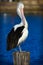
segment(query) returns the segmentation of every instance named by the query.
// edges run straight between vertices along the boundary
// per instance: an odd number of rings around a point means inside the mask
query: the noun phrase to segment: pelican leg
[[[20,45],[19,46],[19,51],[21,52],[22,51]]]

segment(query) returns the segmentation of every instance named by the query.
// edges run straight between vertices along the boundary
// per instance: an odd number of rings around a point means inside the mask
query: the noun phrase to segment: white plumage
[[[14,26],[16,30],[18,27],[19,27],[24,25],[25,27],[22,32],[23,34],[20,38],[18,42],[18,45],[26,39],[28,35],[28,24],[24,15],[24,12],[22,15],[20,9],[22,8],[23,9],[24,8],[24,4],[21,2],[19,2],[17,6],[17,13],[21,19],[21,23]]]

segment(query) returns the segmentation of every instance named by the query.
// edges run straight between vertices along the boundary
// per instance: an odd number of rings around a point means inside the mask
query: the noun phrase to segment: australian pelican
[[[17,13],[21,19],[21,20],[20,24],[15,25],[9,33],[7,37],[7,50],[11,50],[12,48],[16,48],[16,46],[20,46],[21,41],[22,42],[27,38],[28,34],[28,24],[24,15],[24,10],[23,12],[24,6],[25,5],[21,2],[19,2],[17,6]]]

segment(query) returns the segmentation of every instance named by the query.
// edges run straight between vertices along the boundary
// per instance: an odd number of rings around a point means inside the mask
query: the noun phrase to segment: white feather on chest
[[[18,45],[25,40],[26,40],[26,39],[28,35],[28,31],[25,27],[22,32],[23,33],[18,42]]]

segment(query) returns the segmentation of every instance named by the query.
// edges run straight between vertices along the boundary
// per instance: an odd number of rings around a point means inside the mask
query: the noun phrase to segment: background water
[[[23,51],[29,51],[30,53],[30,65],[43,65],[43,16],[33,15],[30,15],[26,16],[26,17],[29,27],[28,26],[29,33],[28,37],[21,45],[21,47]],[[6,50],[7,46],[6,40],[7,42],[7,36],[10,31],[15,24],[20,23],[21,20],[20,19],[18,16],[10,16],[12,15],[3,16],[3,14],[0,14],[0,65],[13,65],[13,58],[12,53],[15,52],[15,49],[13,49],[9,51]],[[19,51],[18,47],[17,48]]]

